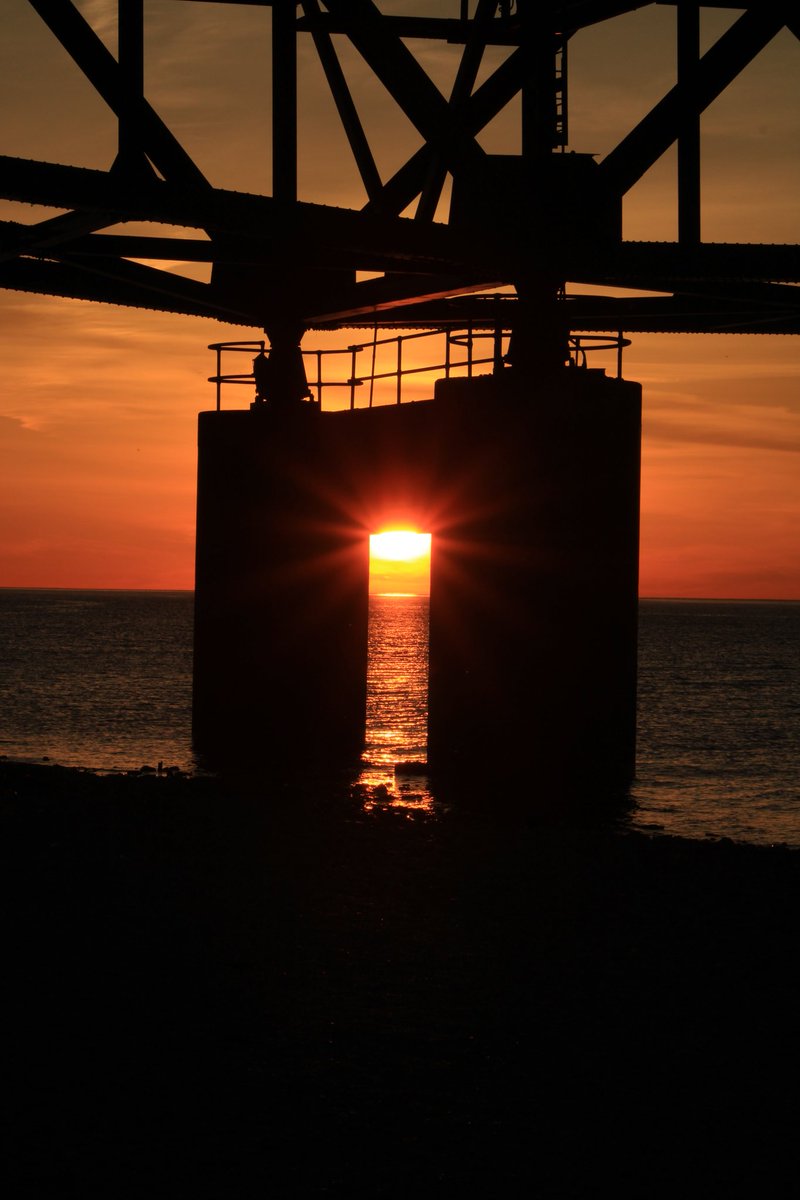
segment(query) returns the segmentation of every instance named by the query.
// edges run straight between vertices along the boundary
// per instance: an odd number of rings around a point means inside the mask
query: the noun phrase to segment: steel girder
[[[521,94],[528,119],[547,122],[548,55],[578,30],[649,5],[582,0],[550,4],[519,0],[510,14],[491,0],[459,5],[452,17],[387,16],[373,0],[229,0],[273,9],[273,196],[257,196],[214,187],[143,96],[143,0],[122,0],[119,58],[114,57],[70,0],[28,0],[119,121],[119,153],[108,171],[0,157],[0,198],[69,210],[38,224],[0,223],[0,287],[216,317],[229,322],[260,328],[288,305],[304,327],[427,320],[449,323],[452,312],[486,314],[486,302],[471,292],[522,285],[550,289],[561,320],[582,330],[620,328],[708,330],[722,327],[794,333],[797,319],[798,246],[702,244],[699,235],[699,117],[784,26],[800,33],[791,3],[713,4],[742,14],[702,58],[697,51],[697,3],[672,0],[679,13],[679,71],[677,84],[595,168],[597,193],[613,207],[673,143],[679,144],[679,243],[625,243],[609,221],[592,237],[569,237],[570,186],[561,182],[563,155],[541,153],[548,134],[524,138],[519,167],[519,223],[510,232],[485,219],[479,205],[467,220],[452,211],[448,222],[434,220],[447,172],[466,194],[478,193],[495,166],[477,139],[488,123]],[[299,201],[296,194],[296,42],[304,36],[314,45],[367,196],[362,209],[344,209]],[[382,179],[332,35],[346,36],[423,141],[391,178]],[[415,38],[464,47],[450,96],[443,96],[408,47]],[[567,280],[597,286],[661,292],[656,298],[555,300]],[[211,281],[204,284],[132,259],[211,263]],[[180,236],[101,232],[134,221],[181,227]],[[488,46],[507,47],[507,58],[475,86]],[[566,218],[555,236],[548,224],[566,186]],[[356,283],[355,271],[384,272],[383,278]],[[301,285],[287,288],[287,279],[300,274]],[[416,201],[416,217],[401,216]]]

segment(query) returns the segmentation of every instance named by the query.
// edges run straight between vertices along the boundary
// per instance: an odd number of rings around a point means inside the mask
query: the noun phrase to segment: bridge
[[[199,425],[194,724],[198,748],[211,758],[315,753],[326,762],[357,757],[365,702],[369,531],[388,521],[406,520],[432,532],[429,763],[443,777],[495,772],[514,748],[546,795],[585,794],[587,783],[623,789],[635,765],[640,387],[582,356],[593,336],[619,347],[636,333],[799,333],[800,245],[703,241],[701,115],[781,32],[800,37],[800,19],[792,2],[628,4],[604,0],[447,0],[438,5],[384,5],[367,0],[225,0],[229,6],[264,10],[263,57],[271,79],[270,195],[231,191],[210,181],[146,97],[144,0],[118,0],[115,53],[70,0],[27,0],[117,119],[117,147],[107,170],[0,156],[0,198],[60,210],[39,223],[0,223],[0,287],[218,319],[268,343],[273,378],[267,402],[201,413]],[[675,11],[675,85],[602,157],[570,150],[570,44],[584,30],[651,6]],[[351,352],[356,330],[364,347],[409,331],[435,331],[457,345],[483,336],[490,350],[465,373],[443,360],[441,375],[421,403],[363,406],[352,391],[349,404],[326,408],[321,374],[306,371],[314,334],[341,332],[343,350]],[[304,85],[312,58],[338,115],[362,196],[350,207],[302,199]],[[677,146],[676,241],[631,241],[623,236],[624,197],[671,148]],[[374,97],[413,128],[418,146],[392,174],[383,173],[369,133]],[[493,121],[507,116],[517,130],[514,152],[489,153],[481,138]],[[732,21],[701,53],[701,11],[725,9]],[[444,54],[453,61],[449,90],[425,66]],[[206,265],[204,282],[166,267],[176,262]],[[202,6],[205,0],[171,0],[176,7]]]

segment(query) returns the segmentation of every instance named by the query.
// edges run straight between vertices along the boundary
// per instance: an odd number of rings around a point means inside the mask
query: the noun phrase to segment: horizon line
[[[0,585],[0,591],[85,592],[134,592],[160,594],[175,593],[193,595],[196,588],[170,587],[102,586],[54,585],[33,585],[15,584],[13,585]],[[655,595],[639,595],[638,600],[673,601],[687,603],[691,602],[772,603],[800,603],[800,597],[791,597],[715,596],[711,595],[691,596],[653,594]],[[414,596],[429,597],[429,592],[370,592],[369,596]]]

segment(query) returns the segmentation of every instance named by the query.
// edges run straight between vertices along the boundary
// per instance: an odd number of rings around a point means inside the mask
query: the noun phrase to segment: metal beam
[[[139,220],[161,222],[241,238],[269,239],[283,243],[287,254],[293,247],[324,256],[332,245],[369,257],[372,252],[403,270],[406,262],[435,271],[462,271],[464,262],[492,262],[501,251],[501,238],[487,237],[485,246],[478,247],[463,233],[441,224],[428,225],[397,217],[384,217],[356,211],[300,202],[287,208],[268,197],[207,187],[201,192],[186,192],[183,188],[155,179],[130,188],[107,172],[0,156],[0,198],[113,215],[120,221]]]
[[[277,0],[272,6],[272,189],[274,198],[281,203],[290,204],[297,200],[297,62],[294,0]]]
[[[469,37],[468,28],[470,22],[455,18],[388,15],[381,16],[385,26],[394,35],[405,40],[417,39],[447,42],[453,44],[465,43]],[[635,3],[616,2],[612,0],[564,0],[552,6],[561,32],[571,33],[617,16],[650,6],[651,0]],[[515,46],[519,44],[519,30],[515,22],[502,22],[497,20],[489,33],[488,44],[495,46]],[[340,11],[323,17],[324,23],[331,33],[349,34],[350,28],[347,15]],[[304,31],[309,24],[301,20],[297,28]],[[243,0],[247,3],[260,3],[262,0]],[[237,2],[237,0],[223,0],[223,2]]]
[[[486,39],[488,28],[497,7],[497,0],[479,0],[450,95],[449,106],[455,118],[459,119],[464,107],[472,92],[487,44]],[[432,147],[426,177],[415,216],[417,220],[433,220],[441,195],[446,176],[446,168],[442,146]]]
[[[491,121],[520,90],[523,78],[524,60],[520,51],[516,50],[481,86],[458,111],[458,118],[466,130],[474,137]],[[422,147],[385,183],[379,196],[364,207],[364,212],[377,212],[397,215],[405,209],[422,190],[437,143],[431,142]]]
[[[681,283],[711,281],[800,283],[800,246],[792,244],[707,243],[689,247],[674,243],[650,242],[624,242],[608,250],[600,247],[587,248],[567,264],[567,279],[577,282],[593,283],[600,281],[607,286],[624,286],[645,290],[672,290]]]
[[[321,63],[367,195],[370,200],[375,198],[380,194],[382,183],[364,131],[329,33],[312,23],[312,36]],[[321,16],[317,0],[304,0],[302,7],[307,16],[316,17]]]
[[[683,107],[678,143],[678,236],[681,243],[688,244],[699,243],[701,238],[700,167],[700,114],[690,101],[698,68],[700,41],[700,5],[695,3],[681,5],[677,12],[677,72],[679,93],[687,98]]]
[[[556,315],[565,328],[577,332],[675,333],[800,334],[800,315],[773,307],[708,299],[701,302],[692,297],[616,298],[577,296],[566,299]],[[249,328],[261,328],[260,314],[235,311],[217,304],[203,286],[186,280],[159,290],[137,277],[135,266],[129,273],[115,272],[113,304],[215,319]],[[498,323],[509,328],[514,321],[515,297],[462,296],[420,304],[380,309],[381,327],[431,328],[472,324],[474,328],[494,328]],[[25,259],[0,265],[0,288],[109,303],[110,278],[77,269],[74,264]],[[341,326],[372,329],[374,325],[374,309],[338,322]],[[330,328],[331,320],[311,321],[308,328]]]
[[[217,303],[206,285],[133,264],[116,262],[99,268],[95,259],[91,264],[79,260],[51,261],[36,259],[21,259],[0,265],[0,288],[160,311],[207,317],[220,321],[259,328],[259,316]]]
[[[383,22],[400,38],[441,41],[457,44],[466,42],[468,35],[466,28],[470,23],[459,18],[389,15],[382,15]],[[574,32],[584,27],[648,6],[652,0],[636,3],[615,2],[615,0],[563,0],[555,6],[563,30]],[[349,30],[347,18],[338,15],[322,14],[321,18],[298,20],[298,31],[306,31],[313,26],[326,29],[331,33],[347,34]],[[517,45],[515,27],[497,21],[488,44],[502,46]],[[186,3],[213,2],[227,4],[241,4],[258,7],[272,7],[276,0],[181,0]],[[721,0],[709,0],[709,6],[741,8],[742,4],[728,4]]]
[[[70,55],[104,101],[119,118],[125,107],[126,87],[119,65],[70,0],[27,0]],[[141,98],[130,105],[131,110],[135,109],[137,130],[143,141],[142,148],[165,179],[196,189],[211,186],[171,132],[145,100]]]
[[[468,277],[458,279],[429,276],[422,282],[419,277],[407,277],[366,281],[338,293],[336,306],[322,309],[311,306],[305,313],[305,322],[310,328],[325,325],[340,325],[358,317],[373,316],[409,305],[415,305],[454,296],[462,296],[503,286],[503,280]]]
[[[143,152],[143,138],[140,126],[140,119],[144,97],[144,23],[143,0],[118,0],[118,58],[120,82],[120,109],[118,121],[118,156],[115,167],[129,176],[135,176],[151,170]]]
[[[118,218],[114,214],[99,212],[72,212],[62,214],[31,225],[4,222],[0,224],[2,235],[0,239],[0,262],[8,261],[23,254],[38,253],[92,233],[97,230],[115,224]]]
[[[676,86],[599,165],[606,184],[614,192],[622,196],[635,184],[679,136],[687,111],[699,114],[709,106],[774,37],[786,23],[782,11],[771,6],[747,11],[709,50],[700,61],[691,84],[683,88]]]
[[[280,240],[223,238],[215,240],[186,237],[166,237],[126,234],[91,234],[72,238],[63,251],[83,256],[177,262],[216,263],[270,267],[278,264],[299,270],[334,271],[343,269],[398,272],[398,259],[372,251],[366,257],[363,251],[333,246],[326,252],[324,264],[320,265],[320,255],[318,246],[291,245],[287,248]],[[15,222],[0,222],[0,261],[9,260],[22,254],[38,256],[48,248],[43,245],[23,243],[26,234],[32,227]],[[401,264],[403,275],[431,275],[431,265],[427,263],[423,266],[404,258]],[[60,238],[49,245],[60,245]]]
[[[460,122],[454,120],[447,102],[400,38],[391,33],[373,0],[325,0],[326,8],[335,16],[347,18],[347,33],[352,43],[409,120],[426,141],[440,144],[444,150],[448,167],[454,169],[461,165],[477,166],[485,157],[484,152]]]
[[[709,301],[701,305],[693,298],[668,296],[660,297],[609,298],[600,296],[570,296],[558,304],[553,318],[562,330],[575,333],[661,333],[706,334],[710,333],[792,335],[800,334],[800,315],[765,310],[756,305],[749,306]],[[514,324],[517,301],[509,297],[462,296],[380,312],[380,327],[413,329],[460,328],[469,325],[475,330],[493,330],[498,327],[509,329]],[[375,320],[355,318],[347,323],[350,327],[372,329]]]

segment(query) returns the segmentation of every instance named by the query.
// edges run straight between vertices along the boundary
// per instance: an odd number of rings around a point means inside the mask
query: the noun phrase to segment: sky
[[[193,587],[197,412],[214,406],[212,342],[262,336],[217,322],[0,290],[0,346],[4,366],[0,402],[0,587],[187,588]],[[644,385],[640,591],[643,596],[800,599],[800,340],[795,337],[716,335],[635,335],[624,357],[624,375]],[[147,96],[214,185],[270,193],[268,11],[245,6],[145,0]],[[800,242],[800,42],[785,30],[709,110],[703,120],[703,238],[708,241]],[[106,169],[116,154],[116,122],[25,0],[4,0],[4,36],[0,49],[0,99],[4,116],[0,153]],[[577,35],[570,44],[570,148],[603,157],[674,82],[674,14],[668,6],[654,6]],[[301,60],[300,197],[330,204],[360,206],[364,198],[312,54]],[[629,239],[675,239],[674,154],[670,152],[627,195],[623,231]],[[368,72],[353,54],[345,56],[349,77],[377,141],[381,173],[388,175],[419,143],[383,93],[370,94]],[[116,0],[83,0],[77,5],[114,52]],[[499,153],[515,147],[513,111],[481,138],[487,149]],[[456,62],[447,47],[424,55],[424,64],[445,91]],[[736,13],[708,10],[703,19],[704,45],[720,34]],[[0,218],[33,222],[49,211],[0,202]],[[440,0],[439,12],[456,13],[457,0]],[[413,6],[399,2],[383,8],[406,12]],[[323,344],[312,332],[303,346]]]

